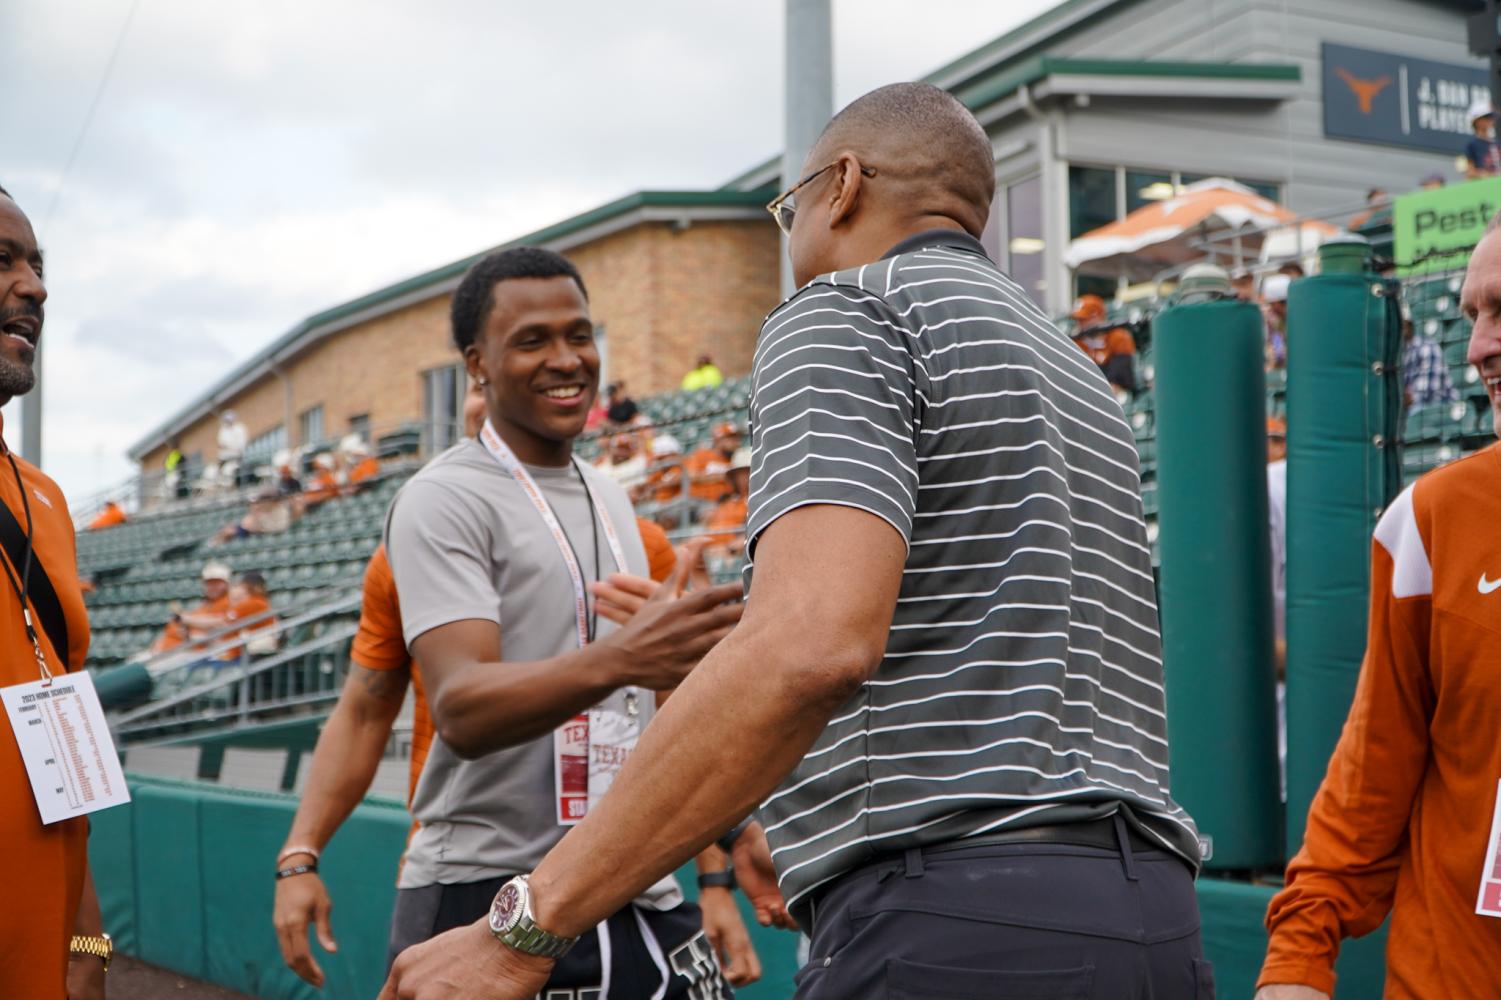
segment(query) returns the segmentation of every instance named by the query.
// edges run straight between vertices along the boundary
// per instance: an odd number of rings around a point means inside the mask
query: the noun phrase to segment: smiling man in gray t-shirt
[[[435,459],[400,490],[388,516],[386,544],[400,602],[405,641],[424,672],[437,732],[411,804],[419,823],[402,870],[391,938],[391,956],[442,931],[478,920],[507,878],[528,872],[601,795],[655,709],[655,692],[673,688],[739,617],[738,586],[718,587],[679,598],[680,579],[662,589],[623,627],[599,618],[588,587],[615,572],[646,576],[647,562],[629,501],[617,485],[572,458],[572,446],[596,393],[599,361],[582,281],[565,258],[526,247],[494,254],[475,265],[454,294],[454,335],[472,375],[484,389],[488,419],[478,439],[466,440]],[[547,994],[624,998],[720,997],[729,993],[699,916],[669,875],[584,936],[552,973]],[[738,915],[728,894],[714,897],[703,923],[720,940]]]

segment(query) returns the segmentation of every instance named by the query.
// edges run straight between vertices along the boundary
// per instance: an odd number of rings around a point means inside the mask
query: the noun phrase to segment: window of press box
[[[370,443],[370,416],[367,412],[350,416],[348,421],[349,433],[357,435],[365,441]]]
[[[303,412],[299,417],[300,445],[309,445],[321,443],[324,438],[324,415],[323,406],[319,404]]]
[[[425,449],[429,454],[446,449],[456,443],[462,433],[462,405],[466,387],[462,365],[452,364],[423,372],[423,432]]]

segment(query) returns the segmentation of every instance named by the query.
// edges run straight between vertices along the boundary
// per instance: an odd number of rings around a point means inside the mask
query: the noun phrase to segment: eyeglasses
[[[791,200],[797,191],[827,171],[838,165],[838,160],[807,175],[792,187],[780,195],[766,206],[767,210],[775,219],[779,228],[784,235],[790,235],[797,207]],[[876,169],[862,166],[859,170],[864,177],[876,177]]]

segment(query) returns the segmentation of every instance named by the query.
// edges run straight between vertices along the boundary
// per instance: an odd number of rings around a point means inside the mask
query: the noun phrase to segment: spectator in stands
[[[730,492],[718,503],[705,522],[704,530],[709,536],[710,553],[721,557],[741,554],[743,551],[751,459],[749,447],[741,447],[734,453],[727,475]]]
[[[187,497],[190,492],[190,485],[187,480],[186,470],[183,466],[184,458],[178,439],[174,438],[169,442],[168,452],[164,460],[164,492],[171,494],[180,499]]]
[[[0,997],[33,1000],[101,1000],[105,995],[104,970],[99,958],[70,950],[74,935],[89,937],[88,945],[107,945],[87,856],[89,821],[82,816],[43,825],[18,745],[8,726],[0,745],[0,844],[4,848],[6,905],[0,907]],[[6,445],[0,413],[0,527],[0,669],[0,688],[39,681],[38,650],[54,676],[82,670],[89,646],[89,621],[78,579],[75,535],[65,496],[53,480]],[[36,349],[43,331],[47,296],[42,255],[29,219],[4,189],[0,188],[0,375],[0,408],[31,391],[36,385]],[[40,598],[38,580],[47,579],[56,602]],[[7,128],[7,141],[23,142],[22,128]],[[28,549],[32,558],[29,581],[20,580]],[[33,624],[35,646],[26,626],[28,616]],[[67,359],[54,354],[54,364]]]
[[[223,627],[231,607],[229,593],[232,571],[228,565],[218,562],[209,562],[202,568],[201,577],[203,600],[189,612],[175,610],[162,632],[148,650],[153,655],[176,649],[185,643]]]
[[[646,479],[649,463],[646,457],[642,454],[636,433],[622,431],[610,437],[606,452],[600,458],[597,467],[612,478],[629,493],[635,491]]]
[[[627,392],[625,381],[618,381],[607,387],[606,414],[609,421],[617,425],[624,426],[630,425],[639,414],[639,407]]]
[[[1234,272],[1231,277],[1232,292],[1234,297],[1242,301],[1252,302],[1256,301],[1255,276],[1250,270],[1240,269]]]
[[[210,540],[210,545],[220,545],[236,539],[259,535],[274,534],[286,531],[301,513],[300,497],[285,497],[274,488],[265,488],[253,498],[245,515],[238,520],[222,527]]]
[[[1284,888],[1273,898],[1265,918],[1270,938],[1256,1000],[1326,1000],[1335,988],[1334,964],[1343,939],[1372,933],[1390,916],[1385,975],[1386,996],[1440,998],[1501,997],[1501,882],[1495,869],[1497,788],[1501,751],[1491,720],[1501,718],[1501,674],[1496,648],[1501,561],[1495,541],[1501,518],[1501,444],[1429,472],[1400,493],[1382,513],[1372,541],[1367,647],[1345,725],[1308,814],[1302,847],[1288,865]],[[1488,390],[1496,434],[1501,435],[1501,221],[1493,218],[1470,257],[1459,308],[1473,323],[1467,357]]]
[[[351,433],[342,439],[339,446],[339,452],[345,467],[343,479],[344,492],[347,496],[364,488],[380,473],[380,461],[372,454],[370,446],[359,434]]]
[[[1474,102],[1469,109],[1468,117],[1472,125],[1473,136],[1466,144],[1464,153],[1465,159],[1465,175],[1467,179],[1476,179],[1498,175],[1501,170],[1501,151],[1497,145],[1494,132],[1495,112],[1487,98]]]
[[[1277,669],[1280,677],[1285,659],[1286,489],[1287,428],[1284,419],[1269,416],[1266,422],[1268,491],[1272,554],[1272,572]]]
[[[723,383],[723,376],[720,370],[713,362],[708,354],[699,355],[696,366],[684,376],[680,387],[686,391],[695,391],[703,389],[717,387]]]
[[[1371,188],[1366,195],[1366,208],[1351,218],[1348,228],[1354,231],[1366,226],[1391,225],[1391,210],[1390,197],[1386,191],[1380,188]]]
[[[102,508],[89,523],[88,530],[99,530],[124,524],[128,519],[126,513],[114,499],[105,500]]]
[[[1404,343],[1401,365],[1405,405],[1412,409],[1456,401],[1461,397],[1453,384],[1440,345],[1431,339],[1416,333],[1410,317],[1403,315],[1402,330]]]
[[[1432,173],[1421,179],[1418,186],[1422,190],[1434,190],[1445,186],[1445,179],[1443,175],[1439,173]]]
[[[245,461],[245,453],[248,441],[248,429],[233,410],[226,410],[221,416],[221,423],[217,436],[217,459],[222,469],[227,466],[233,466],[233,481],[236,486],[243,485],[251,480],[251,472]]]
[[[247,652],[252,656],[267,655],[276,651],[277,637],[273,634],[256,637],[254,633],[274,628],[278,622],[274,615],[267,615],[271,610],[265,577],[257,571],[243,572],[229,591],[230,607],[224,619],[228,625],[242,620],[250,623],[243,628],[226,636],[246,639],[245,645],[226,651],[221,658],[228,661],[237,660]]]
[[[685,461],[685,467],[689,476],[691,495],[699,499],[716,502],[723,498],[729,488],[726,478],[732,460],[741,443],[741,430],[733,421],[723,421],[713,427],[711,445],[694,451]]]
[[[676,437],[668,433],[660,433],[653,437],[651,447],[652,460],[651,468],[645,484],[645,494],[656,502],[665,503],[679,498],[683,492],[684,470],[684,459],[681,445]]]
[[[273,463],[277,476],[275,487],[278,494],[285,497],[293,497],[300,496],[303,492],[303,485],[296,475],[294,465],[296,459],[290,450],[283,449],[277,452],[273,459]]]
[[[1282,801],[1286,801],[1286,760],[1287,754],[1285,680],[1286,647],[1286,512],[1287,478],[1286,470],[1287,428],[1284,419],[1269,417],[1266,423],[1267,447],[1267,480],[1272,591],[1274,618],[1274,670],[1276,681],[1277,719],[1280,786]]]
[[[1099,295],[1085,294],[1080,297],[1071,316],[1076,324],[1073,340],[1100,368],[1110,383],[1119,391],[1134,394],[1137,390],[1134,367],[1136,347],[1133,336],[1127,328],[1108,322],[1105,303]]]
[[[339,465],[334,453],[323,452],[314,457],[314,474],[302,496],[305,511],[310,510],[340,495],[341,490]]]
[[[437,732],[412,804],[420,825],[409,843],[392,922],[392,954],[453,928],[461,935],[476,932],[501,888],[532,867],[607,783],[654,712],[652,691],[670,689],[739,617],[735,586],[680,598],[683,568],[624,626],[573,596],[614,569],[644,575],[648,566],[627,496],[608,478],[572,458],[597,386],[599,359],[582,279],[568,260],[543,249],[517,248],[489,254],[472,266],[452,295],[453,334],[470,372],[485,388],[487,418],[479,440],[467,440],[434,459],[401,488],[388,514],[386,541],[409,652],[422,666]],[[714,949],[703,933],[704,917],[666,881],[633,906],[628,897],[613,902],[599,923],[606,938],[592,935],[559,961],[550,981],[560,991],[603,992],[603,951],[618,971],[607,989],[614,1000],[667,996],[722,996],[724,988]],[[392,974],[399,979],[414,959],[403,955]],[[628,976],[629,968],[660,971]],[[486,930],[487,947],[501,950]],[[464,995],[438,987],[435,995]]]
[[[1279,273],[1264,277],[1262,284],[1263,315],[1266,333],[1265,363],[1268,370],[1286,368],[1287,356],[1287,298],[1291,277],[1285,274]]]

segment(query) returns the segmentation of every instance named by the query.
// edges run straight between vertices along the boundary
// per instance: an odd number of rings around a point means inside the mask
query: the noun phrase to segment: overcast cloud
[[[0,59],[11,82],[0,94],[0,180],[29,214],[49,257],[44,465],[73,499],[102,488],[132,472],[123,450],[242,360],[312,312],[644,188],[712,188],[780,150],[782,0],[722,4],[675,0],[547,5],[458,0],[411,3],[281,0],[234,4],[139,0],[111,79],[60,193],[63,168],[130,7],[130,0],[50,0],[0,9]],[[882,83],[919,77],[1052,5],[1052,0],[835,0],[836,107]],[[6,407],[7,439],[19,443],[18,403]]]

